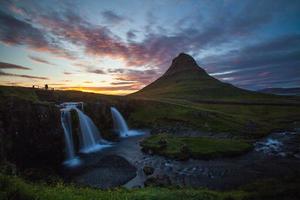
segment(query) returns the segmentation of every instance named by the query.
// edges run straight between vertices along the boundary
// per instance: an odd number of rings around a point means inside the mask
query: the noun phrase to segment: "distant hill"
[[[229,102],[250,103],[257,102],[255,103],[265,102],[270,103],[285,100],[284,98],[273,95],[250,91],[239,88],[227,83],[222,82],[209,75],[205,70],[201,68],[191,56],[181,52],[177,57],[173,59],[172,63],[168,70],[159,78],[155,81],[139,91],[129,95],[132,97],[156,99],[169,99],[186,100],[192,102],[203,102],[207,101],[212,102]]]
[[[266,88],[258,91],[260,92],[272,94],[285,95],[295,95],[300,96],[300,87],[297,87],[293,88]]]

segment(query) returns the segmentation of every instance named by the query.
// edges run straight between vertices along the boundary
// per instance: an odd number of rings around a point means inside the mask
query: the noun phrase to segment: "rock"
[[[162,149],[164,149],[167,145],[167,141],[163,139],[160,139],[158,143],[159,144],[159,148]]]
[[[178,157],[179,160],[186,160],[190,158],[191,154],[190,155],[190,150],[187,145],[184,144],[180,149],[180,155]]]
[[[154,172],[154,168],[150,166],[144,166],[143,170],[146,175],[148,176],[153,174]]]
[[[171,185],[171,181],[169,177],[170,176],[164,175],[159,175],[155,177],[151,177],[146,180],[144,184],[146,186],[157,186],[162,187],[169,186]]]
[[[294,154],[294,158],[295,157],[299,159],[300,159],[300,153],[296,153],[298,154]]]

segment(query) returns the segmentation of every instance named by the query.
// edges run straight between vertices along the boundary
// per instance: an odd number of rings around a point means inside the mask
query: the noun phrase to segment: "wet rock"
[[[295,157],[299,159],[300,159],[300,153],[298,153],[293,156]]]
[[[189,159],[191,154],[190,155],[190,150],[187,145],[183,145],[180,149],[180,155],[178,157],[179,160],[187,160]]]
[[[143,170],[146,175],[148,176],[153,174],[154,172],[154,168],[150,166],[144,166]]]
[[[146,180],[144,184],[146,185],[144,186],[157,186],[161,187],[165,186],[169,186],[171,185],[171,181],[169,176],[165,175],[158,175],[155,177],[151,177]]]

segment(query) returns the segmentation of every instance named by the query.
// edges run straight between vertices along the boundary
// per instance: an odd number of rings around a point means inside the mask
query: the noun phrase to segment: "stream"
[[[155,169],[151,177],[162,177],[167,178],[170,184],[179,186],[206,187],[214,189],[230,189],[245,184],[249,183],[259,178],[279,177],[296,174],[300,172],[300,130],[274,133],[254,143],[253,150],[241,156],[230,158],[222,158],[210,160],[197,160],[191,159],[187,161],[178,161],[166,158],[161,156],[144,154],[141,150],[139,142],[149,135],[149,131],[139,130],[145,134],[121,139],[121,141],[99,152],[86,155],[82,158],[86,166],[91,166],[104,158],[116,155],[124,158],[136,167],[136,175],[130,180],[123,184],[117,181],[112,184],[103,184],[103,178],[99,174],[106,176],[111,170],[105,168],[105,174],[102,166],[98,169],[95,165],[91,173],[90,167],[73,176],[73,180],[80,184],[103,188],[113,187],[120,184],[127,188],[133,188],[144,187],[144,182],[151,176],[146,176],[143,171],[143,166],[149,166]],[[119,172],[123,170],[122,166],[114,171],[109,178],[105,179],[106,182],[113,181],[125,175]]]

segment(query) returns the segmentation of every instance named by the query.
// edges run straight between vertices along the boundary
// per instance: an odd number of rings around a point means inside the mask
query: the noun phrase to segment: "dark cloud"
[[[62,74],[67,75],[72,75],[74,73],[69,72],[65,72]]]
[[[50,65],[55,65],[55,64],[42,58],[34,56],[28,56],[30,59],[36,62],[37,62]]]
[[[41,31],[30,24],[26,22],[20,20],[16,18],[1,11],[0,12],[0,37],[1,41],[7,44],[16,45],[23,45],[25,44],[37,49],[43,48],[44,47],[48,45],[46,39]]]
[[[129,41],[130,41],[136,38],[137,37],[135,33],[137,31],[131,30],[126,33],[127,39]]]
[[[3,76],[16,77],[26,78],[33,79],[48,80],[48,78],[46,77],[34,76],[28,75],[16,74],[12,73],[8,73],[1,71],[0,72],[0,76]]]
[[[300,61],[300,34],[293,34],[291,35],[287,35],[272,39],[268,41],[258,43],[254,45],[247,46],[236,51],[231,51],[221,55],[208,57],[202,60],[203,65],[214,66],[220,71],[228,69],[229,70],[245,70],[270,67],[294,67],[299,65]]]
[[[22,66],[9,63],[1,62],[0,63],[0,69],[14,69],[27,70],[31,70],[31,68]]]
[[[112,82],[111,85],[128,85],[128,84],[132,85],[132,83],[136,83],[136,81],[119,81],[117,82]]]
[[[87,69],[87,72],[97,74],[106,74],[103,70],[99,69]]]
[[[58,46],[54,43],[49,42],[47,38],[45,37],[46,33],[35,27],[29,23],[21,20],[11,15],[5,13],[0,10],[0,40],[4,43],[8,45],[26,45],[30,48],[37,51],[42,52],[47,52],[52,53],[58,56],[66,58],[74,58],[70,53]]]
[[[223,55],[213,56],[207,58],[202,61],[204,66],[211,66],[216,72],[211,74],[214,75],[218,78],[224,80],[229,80],[236,85],[245,86],[252,88],[258,87],[268,83],[278,83],[283,79],[285,83],[292,82],[291,77],[300,77],[300,68],[298,67],[300,64],[300,34],[293,34],[291,35],[286,35],[272,39],[268,41],[258,43],[254,45],[247,46],[239,50],[229,52]]]
[[[107,23],[114,24],[118,24],[126,20],[126,18],[110,10],[105,10],[107,11],[104,11],[101,13]]]
[[[122,68],[119,68],[115,69],[108,69],[107,71],[110,73],[124,73],[125,71],[126,70]]]

